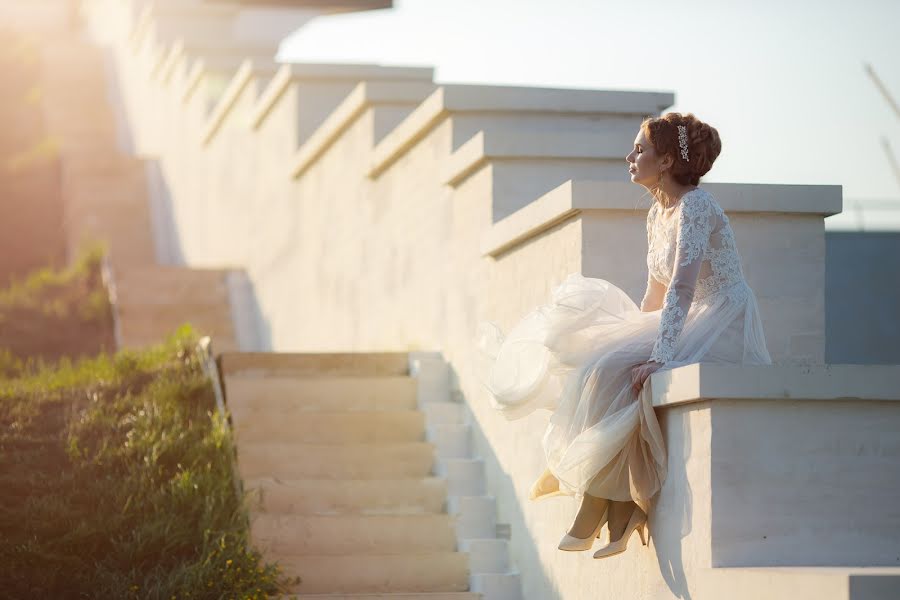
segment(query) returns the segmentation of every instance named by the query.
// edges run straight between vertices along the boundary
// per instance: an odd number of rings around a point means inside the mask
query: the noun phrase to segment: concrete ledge
[[[190,67],[185,78],[185,83],[183,91],[181,93],[181,103],[187,103],[198,88],[204,76],[208,71],[207,67],[203,59],[196,59]],[[182,58],[186,61],[188,59]]]
[[[158,81],[164,85],[168,83],[184,51],[184,45],[182,40],[178,40],[170,46],[158,72]]]
[[[180,59],[176,60],[176,67],[181,61],[188,65],[184,88],[181,92],[181,102],[187,102],[198,88],[204,77],[210,75],[233,75],[241,66],[245,60],[249,60],[258,65],[266,65],[273,69],[278,65],[268,56],[251,56],[244,54],[229,56],[216,56],[198,57],[194,55],[187,55],[183,53]]]
[[[455,84],[440,87],[429,97],[374,149],[367,175],[375,178],[413,146],[452,111],[467,112],[490,111],[527,112],[642,115],[655,114],[673,103],[674,95],[670,93],[639,92],[506,86],[469,85]]]
[[[164,48],[159,61],[154,64],[148,79],[151,81],[167,82],[179,59],[184,52],[184,45],[182,40],[177,40],[165,48]]]
[[[167,44],[153,40],[158,42],[148,47],[146,51],[151,55],[151,66],[148,78],[149,81],[155,81],[159,72],[163,69],[163,66],[168,58],[170,49]]]
[[[488,133],[480,131],[451,155],[442,172],[441,181],[447,185],[456,186],[492,160],[513,159],[582,159],[605,160],[622,158],[622,148],[619,140],[601,136],[593,132],[550,131],[508,130]]]
[[[237,58],[251,58],[268,60],[273,61],[279,45],[271,43],[223,40],[219,42],[207,40],[193,40],[180,37],[179,42],[182,46],[186,54],[206,58],[219,56]]]
[[[528,240],[582,210],[647,210],[650,200],[645,189],[638,185],[628,182],[581,180],[570,180],[547,193],[528,205],[494,224],[481,237],[481,252],[483,256],[496,256]],[[840,213],[842,205],[842,186],[833,185],[703,183],[699,186],[710,192],[727,212],[819,214],[825,216]]]
[[[128,42],[130,49],[133,53],[137,53],[142,45],[147,34],[150,29],[153,22],[152,13],[149,6],[145,6],[141,11],[135,20],[134,25],[131,31],[128,35]]]
[[[360,81],[371,80],[412,81],[431,81],[433,77],[433,69],[429,67],[395,67],[367,64],[290,63],[283,66],[275,76],[253,109],[250,126],[255,129],[261,125],[292,81],[305,80],[355,80]]]
[[[361,82],[313,134],[308,141],[300,147],[291,159],[290,176],[295,179],[299,177],[333,144],[352,123],[371,107],[377,105],[416,105],[435,88],[434,84],[424,82],[420,83],[414,82],[405,83],[399,82]]]
[[[253,75],[253,62],[246,59],[232,79],[212,113],[204,128],[204,131],[201,138],[201,146],[206,146],[212,139],[219,129],[225,118],[233,107],[237,99],[251,80]]]
[[[793,400],[861,400],[900,401],[900,365],[843,365],[783,366],[745,366],[696,363],[651,375],[653,403],[654,407],[668,407],[711,399],[756,400],[788,399]]]
[[[206,146],[212,140],[231,111],[240,95],[255,76],[268,74],[274,71],[274,64],[255,63],[252,59],[245,59],[238,71],[232,79],[212,113],[205,127],[201,140],[201,145]]]

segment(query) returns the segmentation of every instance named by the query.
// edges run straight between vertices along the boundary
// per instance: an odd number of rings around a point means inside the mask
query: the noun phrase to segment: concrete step
[[[60,154],[64,157],[81,154],[101,152],[106,150],[118,143],[115,130],[94,132],[89,129],[83,131],[77,130],[57,124],[56,126],[48,125],[53,128],[60,143]]]
[[[432,444],[423,442],[331,445],[321,444],[247,442],[238,447],[238,464],[242,478],[275,477],[282,479],[361,479],[422,478],[431,474],[436,450]]]
[[[500,573],[473,573],[470,577],[470,587],[471,591],[482,593],[484,597],[489,599],[518,600],[522,599],[522,590],[520,574],[515,571]]]
[[[426,402],[421,406],[421,410],[425,413],[428,426],[451,424],[465,424],[467,420],[466,408],[464,404],[456,402],[442,401],[436,401],[434,402]]]
[[[302,594],[343,593],[429,592],[469,592],[468,556],[464,553],[450,552],[415,554],[378,555],[313,556],[309,555],[294,556],[286,555],[274,557],[282,566],[286,574],[301,577],[301,582],[293,587],[292,591]]]
[[[484,463],[482,458],[442,458],[436,462],[434,469],[435,474],[446,479],[448,483],[448,496],[479,496],[485,494],[486,487],[484,475]]]
[[[417,593],[397,592],[398,593],[350,594],[303,594],[287,596],[283,596],[281,600],[482,600],[483,594],[471,592],[421,592]]]
[[[447,491],[446,480],[434,477],[425,477],[420,479],[336,480],[310,479],[300,480],[280,480],[272,478],[261,478],[245,481],[244,488],[252,497],[252,506],[255,511],[276,514],[320,515],[341,514],[398,514],[439,513],[444,511]]]
[[[151,264],[156,260],[154,244],[150,231],[150,219],[143,207],[129,201],[115,203],[100,210],[86,209],[70,204],[67,208],[67,241],[69,256],[76,256],[81,246],[83,240],[103,240],[108,246],[110,263],[116,273],[122,268]]]
[[[173,267],[155,267],[135,268],[116,273],[116,288],[118,301],[124,305],[135,304],[143,306],[157,304],[162,306],[169,305],[220,305],[226,307],[229,299],[227,280],[228,269],[200,269]]]
[[[404,515],[292,515],[252,514],[251,519],[251,535],[254,545],[267,555],[312,555],[413,554],[435,552],[452,552],[456,550],[455,516],[443,513],[424,513]]]
[[[510,569],[509,556],[509,541],[505,539],[493,538],[484,538],[480,539],[459,539],[459,550],[467,553],[469,557],[470,572],[474,574],[487,573],[497,573],[501,574],[508,573]]]
[[[437,456],[440,458],[469,458],[470,452],[470,434],[471,426],[468,424],[439,424],[427,427],[426,432],[426,437],[427,441],[434,443],[437,449]]]
[[[159,315],[147,315],[142,313],[139,307],[117,307],[122,344],[127,347],[135,347],[144,342],[156,343],[171,335],[177,328],[186,323],[190,323],[196,331],[204,335],[209,335],[216,341],[232,341],[236,339],[233,324],[230,320],[222,316],[206,315],[201,311],[186,311],[182,313]]]
[[[374,377],[408,375],[409,371],[409,354],[404,352],[364,353],[290,353],[242,352],[222,354],[221,361],[223,375],[237,375],[265,377],[286,375],[297,376],[307,375],[316,377],[341,375]]]
[[[417,411],[360,411],[349,413],[343,412],[317,412],[295,413],[289,416],[268,411],[257,411],[243,412],[239,409],[232,412],[232,423],[238,445],[248,441],[300,441],[308,443],[342,444],[347,443],[408,442],[425,441],[424,414]]]
[[[124,184],[136,183],[146,184],[145,160],[121,154],[112,149],[108,152],[101,152],[85,155],[75,155],[67,156],[63,164],[63,175],[67,184],[74,187],[100,186],[105,188]]]
[[[143,335],[134,335],[127,331],[122,334],[122,347],[132,349],[146,348],[160,343],[169,335],[175,332],[175,327],[163,334],[157,332]],[[238,341],[232,336],[226,335],[221,335],[209,332],[200,332],[204,335],[210,335],[214,340],[216,350],[229,351],[235,351],[239,349]]]
[[[87,154],[71,151],[63,151],[62,183],[66,206],[67,234],[70,256],[76,252],[84,240],[103,240],[108,244],[111,262],[117,274],[127,267],[151,265],[156,260],[148,198],[149,193],[143,161],[120,154],[115,150],[115,140],[111,140],[112,146],[105,151]],[[96,131],[90,131],[92,143],[98,140]],[[72,140],[72,131],[62,133],[64,138]]]
[[[495,538],[497,534],[496,514],[497,514],[496,500],[493,496],[483,495],[468,496],[448,495],[447,504],[448,513],[457,517],[455,525],[457,534],[460,539],[486,539]]]
[[[75,175],[105,173],[117,174],[123,171],[139,171],[143,173],[146,159],[124,153],[115,146],[104,151],[89,154],[67,157],[66,169],[68,173]]]
[[[142,323],[152,327],[156,323],[165,323],[182,322],[190,318],[195,325],[199,326],[216,327],[220,325],[231,326],[232,319],[230,306],[223,301],[219,302],[213,301],[202,303],[179,303],[177,296],[173,296],[171,305],[153,303],[117,302],[118,314],[121,319],[128,319],[138,328]]]
[[[154,332],[163,329],[188,321],[199,328],[203,328],[220,333],[229,332],[233,329],[233,322],[230,307],[221,303],[172,305],[168,306],[156,304],[138,304],[127,302],[117,302],[116,307],[120,321],[136,332]]]
[[[300,376],[273,376],[262,378],[253,376],[225,375],[225,382],[228,406],[234,415],[261,411],[288,419],[293,415],[319,411],[333,412],[348,411],[407,411],[416,409],[416,379],[403,375],[381,376],[334,376],[330,375],[318,377]]]

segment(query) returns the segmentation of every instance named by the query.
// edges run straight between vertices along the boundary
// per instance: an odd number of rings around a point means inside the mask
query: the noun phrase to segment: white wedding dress
[[[551,301],[532,310],[505,335],[493,322],[480,323],[476,339],[475,372],[488,391],[492,405],[510,419],[522,418],[540,407],[553,412],[542,442],[548,467],[535,484],[533,498],[555,495],[591,495],[618,501],[634,500],[645,512],[667,476],[665,445],[646,384],[638,395],[632,388],[631,371],[634,366],[652,359],[665,364],[657,372],[692,363],[771,364],[756,299],[744,278],[732,228],[722,208],[707,190],[698,187],[685,193],[671,209],[663,210],[655,200],[647,215],[648,265],[648,294],[655,280],[667,287],[661,308],[645,313],[622,290],[609,281],[573,273],[553,290]]]

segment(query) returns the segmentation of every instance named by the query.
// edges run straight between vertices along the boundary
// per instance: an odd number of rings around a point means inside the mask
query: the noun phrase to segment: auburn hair
[[[675,112],[670,112],[658,117],[647,117],[641,124],[641,128],[659,156],[671,155],[675,159],[670,171],[674,180],[683,185],[698,185],[700,178],[708,172],[721,151],[721,143],[717,129],[699,120],[691,113],[682,114]],[[682,158],[677,125],[685,125],[688,144],[688,161]]]

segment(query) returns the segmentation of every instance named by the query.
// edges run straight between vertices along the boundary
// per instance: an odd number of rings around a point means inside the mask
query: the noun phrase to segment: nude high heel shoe
[[[640,509],[635,507],[623,534],[620,538],[595,552],[593,558],[603,558],[615,555],[624,552],[627,547],[628,539],[636,528],[643,545],[647,545],[646,537],[647,515]]]
[[[541,475],[534,483],[530,489],[529,500],[538,500],[566,494],[559,489],[559,482],[549,469],[550,468],[546,468]]]
[[[565,551],[581,551],[591,549],[596,538],[600,537],[600,532],[604,524],[608,521],[609,511],[608,503],[594,531],[586,538],[579,538],[566,533],[560,542],[558,548]]]

